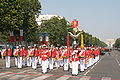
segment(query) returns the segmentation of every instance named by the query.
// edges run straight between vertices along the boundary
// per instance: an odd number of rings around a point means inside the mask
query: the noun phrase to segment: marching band
[[[64,72],[65,71],[68,71],[70,68],[72,71],[72,75],[78,75],[79,72],[83,72],[88,68],[95,64],[99,59],[100,51],[98,47],[89,47],[81,48],[77,46],[73,46],[73,48],[70,48],[68,52],[68,48],[66,46],[60,47],[61,48],[55,47],[53,46],[49,47],[44,44],[38,47],[37,47],[36,43],[32,48],[32,46],[28,46],[28,48],[26,49],[22,46],[20,45],[15,47],[17,48],[13,50],[11,49],[10,49],[9,45],[4,49],[2,49],[1,55],[5,58],[6,68],[10,68],[10,60],[12,59],[10,59],[13,54],[15,61],[15,66],[19,69],[20,69],[24,66],[28,67],[32,67],[32,69],[37,69],[37,68],[39,65],[42,69],[42,73],[47,73],[49,69],[50,70],[53,70],[55,68],[63,67]]]

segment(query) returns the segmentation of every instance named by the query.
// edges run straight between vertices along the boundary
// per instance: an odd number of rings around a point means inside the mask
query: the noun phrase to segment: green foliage
[[[20,25],[21,27],[23,22],[22,19],[23,21],[23,17],[22,13],[23,11],[20,5],[20,3],[19,5],[17,0],[1,0],[0,5],[0,30],[1,32],[8,31],[18,30]]]
[[[63,18],[63,19],[58,18],[60,17],[54,17],[49,20],[43,21],[40,27],[40,32],[44,33],[48,32],[49,34],[49,39],[51,44],[58,45],[56,44],[66,45],[66,37],[68,33],[67,28],[71,26],[67,25],[67,21]]]
[[[119,48],[120,46],[120,38],[117,38],[115,42],[114,47]]]
[[[31,41],[36,41],[38,40],[34,40],[38,38],[34,35],[38,33],[37,30],[38,32],[38,26],[35,20],[35,15],[38,15],[40,13],[41,7],[40,2],[37,0],[0,0],[0,32],[4,32],[13,31],[15,32],[16,40],[18,40],[19,34],[19,29],[20,27],[24,27],[24,40],[28,42]]]
[[[84,32],[84,38],[85,46],[93,46],[106,47],[108,45],[102,41],[101,41],[97,38],[92,36],[91,34]]]

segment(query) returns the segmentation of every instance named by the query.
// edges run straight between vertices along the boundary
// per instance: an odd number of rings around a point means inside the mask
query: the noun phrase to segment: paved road
[[[84,72],[79,72],[79,75],[77,76],[72,76],[71,74],[71,70],[67,71],[63,71],[63,68],[61,67],[57,69],[55,67],[55,69],[50,71],[46,74],[42,74],[41,71],[41,67],[39,66],[36,71],[30,68],[32,67],[25,67],[21,69],[17,69],[14,65],[14,60],[12,59],[11,63],[12,67],[9,69],[7,69],[4,67],[5,63],[4,65],[4,60],[0,59],[0,80],[120,80],[120,52],[118,51],[113,51],[112,50],[111,55],[107,54],[103,56],[101,56],[100,60],[93,66],[88,69]]]

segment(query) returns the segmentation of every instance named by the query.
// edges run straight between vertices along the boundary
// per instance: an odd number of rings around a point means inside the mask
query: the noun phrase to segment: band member
[[[41,50],[41,54],[42,62],[42,71],[43,73],[47,73],[48,63],[48,50],[46,49],[46,45],[44,44]]]
[[[27,52],[25,49],[25,47],[22,47],[23,52],[22,59],[22,65],[25,66],[25,64]]]
[[[33,50],[32,49],[31,55],[33,55],[32,58],[32,68],[35,69],[37,68],[37,59],[39,52],[35,43]]]
[[[79,58],[78,50],[74,50],[72,54],[72,75],[78,75],[78,70]]]
[[[16,46],[16,50],[15,48],[13,54],[15,58],[15,66],[18,66],[18,59],[17,58],[19,50],[19,46]]]
[[[56,52],[55,54],[55,50],[53,46],[52,45],[49,51],[50,52],[49,63],[49,69],[53,69],[54,60]]]
[[[10,57],[12,54],[12,49],[9,48],[9,44],[8,46],[7,44],[6,49],[2,49],[2,53],[1,53],[4,58],[5,56],[6,68],[10,68]]]
[[[69,59],[68,58],[67,50],[68,49],[64,48],[62,53],[64,64],[64,70],[68,70],[68,63]]]
[[[19,69],[22,68],[22,57],[24,52],[21,45],[19,45],[19,49],[17,46],[15,50],[14,50],[15,62],[16,60],[15,64],[17,63],[16,67],[17,65]],[[17,58],[17,62],[16,59],[16,57]]]
[[[27,57],[27,66],[31,66],[32,65],[31,60],[32,62],[31,58],[32,48],[31,46],[28,46],[27,54],[26,59]]]
[[[85,69],[85,50],[83,48],[79,54],[80,56],[80,70],[82,73]]]

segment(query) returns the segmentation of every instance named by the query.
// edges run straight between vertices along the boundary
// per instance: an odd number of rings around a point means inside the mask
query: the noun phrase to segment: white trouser
[[[80,71],[84,71],[85,67],[85,64],[84,59],[80,59]]]
[[[97,61],[97,56],[95,56],[95,64]]]
[[[40,57],[38,57],[38,62],[41,66],[42,62],[42,61]]]
[[[45,73],[47,72],[47,60],[43,61],[42,59],[42,72]]]
[[[18,59],[18,68],[22,68],[22,57],[17,57]]]
[[[95,62],[95,60],[93,56],[92,61],[92,66]]]
[[[90,63],[90,60],[88,59],[87,67],[89,67]]]
[[[54,59],[53,58],[49,58],[49,69],[53,69]]]
[[[49,60],[47,58],[47,68],[49,68]]]
[[[97,57],[97,62],[99,59],[99,54]]]
[[[78,75],[78,67],[79,61],[72,61],[72,74],[74,75]]]
[[[72,67],[72,63],[69,63],[70,67],[71,69]]]
[[[10,68],[10,56],[5,56],[6,66],[6,68]]]
[[[15,59],[15,66],[19,65],[18,64],[18,62],[16,61],[18,61],[16,56]]]
[[[63,66],[63,60],[60,60],[60,66]]]
[[[32,68],[35,69],[37,68],[37,57],[32,57]]]
[[[90,58],[89,61],[89,66],[93,65],[92,64],[92,58]]]
[[[64,70],[68,70],[68,59],[66,58],[64,58]]]
[[[31,66],[31,58],[30,56],[27,60],[27,66]]]
[[[87,64],[85,59],[85,68],[83,69],[87,69]]]
[[[25,56],[23,56],[22,65],[25,65]]]
[[[58,67],[56,68],[60,67],[60,61],[56,60],[55,61],[55,67]]]

